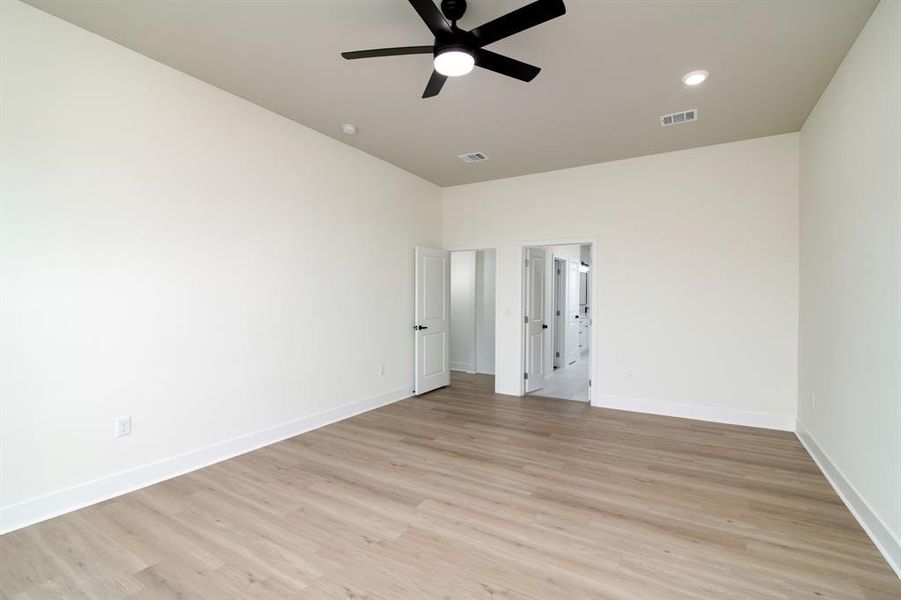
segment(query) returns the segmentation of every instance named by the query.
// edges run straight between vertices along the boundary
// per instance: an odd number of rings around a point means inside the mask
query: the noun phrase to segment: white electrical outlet
[[[122,437],[131,435],[131,419],[130,415],[125,417],[121,417],[117,419],[115,433],[116,437]]]
[[[384,376],[386,373],[386,365],[384,364],[380,364],[379,367],[379,374],[380,376]]]

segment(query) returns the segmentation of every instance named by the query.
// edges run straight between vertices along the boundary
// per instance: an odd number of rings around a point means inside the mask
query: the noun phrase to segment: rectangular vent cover
[[[698,109],[690,109],[685,111],[659,116],[661,126],[665,127],[675,125],[683,124],[689,122],[698,120]]]
[[[476,153],[465,154],[458,156],[463,162],[468,163],[473,163],[488,160],[488,157],[484,153],[478,152],[474,152]]]

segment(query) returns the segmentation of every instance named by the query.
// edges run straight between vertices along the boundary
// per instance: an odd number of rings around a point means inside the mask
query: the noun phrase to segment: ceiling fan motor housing
[[[453,40],[453,39],[445,41],[436,38],[436,42],[434,48],[433,56],[437,56],[446,52],[453,51],[458,51],[473,55],[475,50],[460,40]]]
[[[442,0],[441,5],[441,11],[448,20],[455,22],[461,18],[465,13],[467,6],[466,0]]]

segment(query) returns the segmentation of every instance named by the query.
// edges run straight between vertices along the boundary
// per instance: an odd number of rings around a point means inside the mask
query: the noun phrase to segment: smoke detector
[[[488,157],[484,153],[480,152],[476,152],[474,153],[464,154],[457,157],[466,163],[472,163],[484,161],[488,160]]]
[[[659,116],[660,124],[663,127],[682,124],[689,122],[696,121],[698,118],[698,109],[689,109],[684,111]]]

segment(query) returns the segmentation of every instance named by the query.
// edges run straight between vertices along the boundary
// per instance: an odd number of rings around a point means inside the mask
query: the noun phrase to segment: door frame
[[[500,291],[501,261],[501,254],[499,245],[464,245],[460,246],[452,246],[445,249],[450,253],[464,251],[493,250],[495,259],[495,296],[494,300],[495,304],[494,334],[495,342],[494,363],[495,393],[501,393],[498,386],[499,360],[498,342],[499,338],[501,314]]]
[[[520,298],[517,319],[518,336],[517,341],[522,374],[526,369],[524,316],[525,312],[525,275],[524,268],[526,252],[526,248],[538,246],[573,245],[591,245],[591,265],[596,274],[600,263],[599,259],[598,238],[587,237],[576,238],[524,241],[519,242],[518,294]],[[590,382],[589,393],[589,403],[593,406],[599,406],[599,396],[598,390],[600,385],[598,368],[599,328],[594,321],[602,302],[598,290],[600,277],[589,277],[591,293],[590,297],[594,299],[590,318],[591,326],[590,332],[589,371]],[[520,375],[518,385],[519,396],[525,395],[525,380]]]

